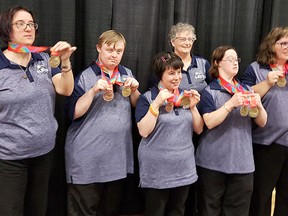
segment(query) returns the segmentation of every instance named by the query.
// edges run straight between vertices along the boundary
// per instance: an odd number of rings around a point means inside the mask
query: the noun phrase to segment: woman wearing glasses
[[[54,149],[57,126],[57,122],[54,116],[54,106],[56,93],[67,96],[72,93],[74,84],[73,79],[73,74],[71,69],[70,56],[76,49],[66,42],[59,42],[51,48],[51,52],[58,53],[61,60],[61,67],[51,68],[48,62],[48,54],[41,52],[36,52],[39,48],[31,46],[33,44],[38,26],[34,19],[32,12],[22,7],[17,7],[6,10],[2,13],[0,19],[0,36],[3,42],[7,45],[0,54],[0,172],[0,215],[11,215],[15,216],[26,215],[44,216],[46,213],[49,171],[52,160],[52,149]]]
[[[184,64],[182,71],[182,81],[179,88],[187,90],[194,89],[200,92],[205,88],[210,81],[210,77],[209,72],[210,65],[208,61],[201,57],[195,55],[191,53],[193,45],[196,40],[195,30],[193,26],[187,23],[183,23],[179,22],[171,27],[169,37],[170,43],[172,46],[174,51],[182,60]]]
[[[254,188],[251,202],[250,215],[257,216],[267,216],[271,214],[271,200],[273,188],[276,188],[276,201],[275,205],[274,216],[288,216],[288,123],[288,105],[288,99],[287,95],[288,91],[287,83],[288,63],[288,27],[276,27],[268,34],[261,44],[259,50],[256,61],[249,65],[246,70],[242,79],[243,82],[251,86],[255,92],[259,93],[263,101],[263,105],[269,114],[267,124],[264,128],[258,127],[254,128],[253,133],[253,142],[255,166],[254,181]]]
[[[200,93],[207,85],[211,80],[209,73],[210,64],[207,60],[199,56],[194,55],[191,51],[196,40],[195,30],[193,26],[187,23],[180,22],[171,27],[169,37],[170,43],[173,48],[174,52],[181,58],[184,64],[182,71],[182,80],[179,87],[185,90],[195,89]],[[185,215],[189,216],[196,215],[196,211],[195,207],[196,203],[195,184],[191,184],[188,198],[186,202]],[[193,138],[193,143],[197,148],[200,136],[194,133]]]
[[[260,96],[252,92],[250,87],[241,84],[235,77],[238,73],[240,60],[235,49],[230,46],[220,46],[214,50],[212,55],[210,73],[214,79],[202,92],[201,100],[199,106],[199,110],[207,127],[202,134],[196,154],[196,158],[197,172],[199,177],[198,182],[198,207],[199,215],[204,216],[218,216],[223,215],[244,216],[248,216],[249,212],[250,199],[253,187],[253,179],[254,165],[252,149],[252,124],[251,117],[253,117],[254,122],[261,127],[265,126],[267,119],[267,114],[261,103]]]

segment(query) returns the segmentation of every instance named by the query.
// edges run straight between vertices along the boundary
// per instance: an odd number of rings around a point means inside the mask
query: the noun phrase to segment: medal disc
[[[61,61],[60,62],[60,57],[58,56],[51,56],[49,59],[49,63],[52,68],[55,68],[59,66]]]
[[[255,118],[259,115],[259,111],[257,107],[253,107],[255,108],[250,108],[249,112],[249,116],[253,118]]]
[[[165,105],[165,109],[167,112],[171,112],[173,110],[174,106],[174,104],[170,102],[169,102]]]
[[[249,111],[248,112],[248,107],[246,106],[242,106],[240,109],[240,115],[244,117],[247,116]]]
[[[287,82],[285,77],[279,77],[278,82],[277,80],[277,85],[280,87],[285,87]]]
[[[189,107],[190,105],[190,98],[185,96],[184,96],[181,101],[181,106],[185,107]]]
[[[122,96],[125,97],[129,97],[131,94],[131,88],[129,87],[123,87],[122,92]]]
[[[113,91],[107,90],[105,91],[104,91],[103,95],[103,99],[108,102],[109,101],[110,101],[114,98],[114,94]]]

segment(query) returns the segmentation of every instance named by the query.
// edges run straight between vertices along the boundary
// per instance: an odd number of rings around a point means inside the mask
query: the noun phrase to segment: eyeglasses
[[[276,44],[280,44],[280,46],[284,49],[288,48],[288,42],[280,42],[282,43],[276,42]]]
[[[189,43],[190,41],[191,43],[195,41],[196,39],[189,37],[190,38],[182,37],[178,37],[174,38],[177,39],[181,42],[185,42],[187,39]]]
[[[37,30],[38,28],[38,24],[33,22],[26,23],[23,21],[18,21],[12,24],[13,25],[17,25],[15,26],[19,29],[24,29],[24,31],[27,27],[28,26],[29,26],[31,30]]]
[[[241,62],[241,58],[235,58],[232,57],[228,58],[225,60],[221,60],[224,61],[228,61],[230,63],[239,62],[237,63]]]

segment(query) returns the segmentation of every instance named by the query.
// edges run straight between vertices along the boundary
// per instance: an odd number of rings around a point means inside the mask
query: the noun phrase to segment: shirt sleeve
[[[252,86],[256,84],[256,80],[257,78],[254,70],[252,66],[250,64],[246,69],[241,79],[241,82],[250,86]]]
[[[73,92],[70,97],[66,97],[66,102],[65,107],[66,111],[68,114],[69,119],[72,121],[74,120],[74,116],[76,103],[81,96],[85,94],[85,92],[83,88],[79,85],[79,79],[78,79],[74,81],[76,82],[75,83]],[[80,118],[76,120],[80,120],[82,118]]]
[[[206,114],[204,113],[209,113],[214,111],[216,110],[216,106],[213,99],[212,95],[206,90],[204,89],[202,92],[201,96],[201,100],[200,100],[198,108],[199,108],[199,113],[202,115]]]
[[[135,115],[136,123],[140,122],[142,118],[146,115],[149,109],[150,104],[146,97],[144,95],[140,95],[139,99],[137,103],[135,111]]]

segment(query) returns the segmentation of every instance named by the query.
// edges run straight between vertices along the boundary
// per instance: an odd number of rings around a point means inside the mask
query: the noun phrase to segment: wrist
[[[159,115],[159,110],[155,109],[152,104],[152,102],[149,107],[149,109],[150,113],[156,117],[160,116]]]
[[[226,102],[225,102],[223,106],[224,107],[226,111],[230,113],[232,110],[232,108],[227,105]]]

